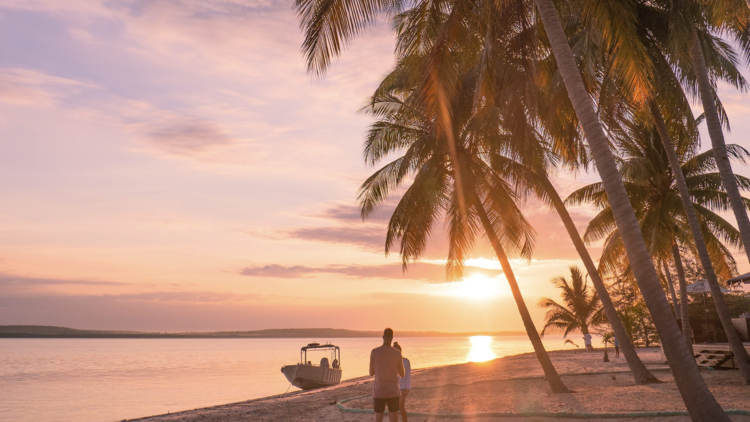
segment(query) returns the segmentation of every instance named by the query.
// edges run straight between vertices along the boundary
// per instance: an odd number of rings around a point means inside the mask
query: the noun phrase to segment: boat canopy
[[[340,350],[338,346],[330,344],[309,343],[309,344],[301,348],[300,358],[301,364],[308,364],[307,355],[307,351],[309,350],[313,351],[320,350],[324,351],[329,349],[332,353],[333,363],[333,368],[340,368],[341,363]],[[328,360],[325,358],[323,358],[327,365]]]

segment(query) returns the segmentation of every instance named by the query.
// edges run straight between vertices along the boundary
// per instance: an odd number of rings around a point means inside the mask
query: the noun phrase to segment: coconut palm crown
[[[672,250],[675,243],[694,248],[694,244],[684,210],[666,154],[655,128],[640,124],[633,124],[629,130],[631,142],[622,144],[622,160],[620,171],[632,205],[637,215],[644,238],[653,258],[658,261],[669,261],[672,257]],[[739,247],[741,243],[739,231],[717,213],[729,210],[730,204],[721,182],[711,151],[697,154],[686,148],[679,148],[683,171],[691,197],[691,201],[699,217],[703,234],[717,274],[724,279],[731,278],[736,272],[736,264],[727,246]],[[594,183],[576,190],[566,199],[566,203],[572,205],[591,203],[601,210],[590,222],[584,235],[584,241],[593,242],[605,238],[605,243],[599,269],[606,274],[612,274],[617,271],[624,253],[621,237],[614,220],[606,193],[600,183]],[[738,145],[728,145],[728,150],[732,157],[743,162],[750,156],[748,151]],[[744,189],[750,189],[750,179],[736,175],[737,184]]]
[[[606,317],[597,295],[588,284],[581,270],[576,266],[569,266],[571,276],[569,280],[562,276],[554,277],[551,281],[560,291],[563,304],[558,303],[544,296],[539,302],[539,306],[548,310],[545,317],[545,322],[542,332],[542,336],[548,331],[562,331],[565,338],[570,332],[578,330],[583,334],[588,334],[592,327],[606,322]]]

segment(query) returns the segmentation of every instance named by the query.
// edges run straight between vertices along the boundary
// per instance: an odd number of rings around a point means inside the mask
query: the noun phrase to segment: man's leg
[[[382,422],[384,417],[384,412],[386,404],[386,400],[384,399],[379,399],[375,398],[373,399],[374,403],[375,421],[376,422]]]
[[[393,398],[389,398],[387,402],[388,409],[390,422],[398,422],[398,419],[400,407],[399,403],[400,401],[398,396]]]
[[[390,422],[398,422],[399,411],[398,410],[391,412],[389,409],[389,414],[388,412]]]

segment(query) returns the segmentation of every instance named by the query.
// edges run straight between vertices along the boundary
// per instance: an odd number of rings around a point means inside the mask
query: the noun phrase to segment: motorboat
[[[330,344],[311,343],[301,348],[300,355],[300,363],[293,365],[285,365],[280,370],[291,384],[303,390],[307,390],[312,389],[335,385],[340,383],[342,374],[340,352],[340,347]],[[328,352],[331,359],[326,356],[321,358],[319,364],[313,364],[311,360],[308,360],[308,352]]]

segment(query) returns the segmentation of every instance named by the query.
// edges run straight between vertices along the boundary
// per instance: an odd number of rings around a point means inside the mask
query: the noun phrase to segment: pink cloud
[[[157,127],[145,134],[145,139],[159,149],[169,154],[180,156],[192,156],[232,145],[236,142],[225,130],[214,122],[192,118],[187,118],[180,122]]]
[[[422,263],[415,263],[408,266],[407,271],[404,271],[400,263],[381,265],[330,265],[322,267],[298,266],[284,266],[276,264],[246,267],[239,273],[245,276],[256,277],[283,278],[306,278],[321,274],[339,274],[362,279],[375,279],[379,278],[420,280],[435,283],[441,283],[446,282],[445,275],[445,266],[440,264]],[[465,266],[465,274],[480,274],[490,277],[495,277],[502,274],[502,270],[489,269],[471,266]]]
[[[98,88],[90,83],[55,76],[33,70],[17,68],[0,68],[0,102],[21,105],[46,107],[54,105],[63,96],[72,94],[84,88]]]

